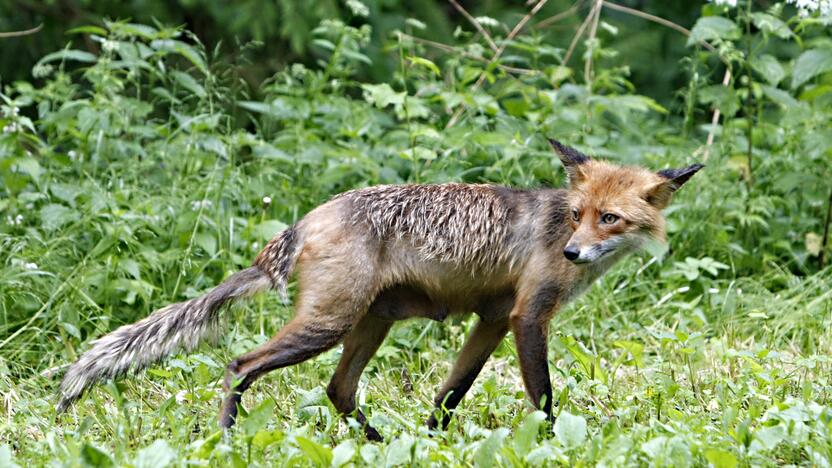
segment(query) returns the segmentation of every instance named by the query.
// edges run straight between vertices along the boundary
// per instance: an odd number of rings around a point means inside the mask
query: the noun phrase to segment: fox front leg
[[[518,302],[517,306],[510,316],[511,329],[515,337],[517,353],[520,363],[521,374],[528,396],[535,407],[545,412],[548,420],[553,421],[552,404],[552,387],[550,379],[547,356],[548,323],[562,297],[563,291],[556,283],[548,283],[536,287],[527,300]]]

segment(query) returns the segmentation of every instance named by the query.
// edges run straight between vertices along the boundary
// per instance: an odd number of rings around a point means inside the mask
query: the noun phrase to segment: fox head
[[[667,169],[655,172],[639,167],[620,166],[592,159],[573,148],[568,147],[555,140],[550,140],[551,145],[559,155],[569,178],[568,204],[566,216],[573,232],[564,249],[563,253],[566,258],[576,264],[592,263],[613,253],[637,248],[647,239],[652,238],[664,242],[666,234],[664,217],[661,212],[669,203],[673,194],[692,176],[704,166],[698,163],[682,169]]]

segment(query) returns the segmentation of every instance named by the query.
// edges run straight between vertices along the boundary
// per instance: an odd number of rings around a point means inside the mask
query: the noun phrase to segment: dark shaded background
[[[2,0],[0,4],[0,31],[26,30],[43,23],[43,29],[35,34],[23,37],[0,39],[0,82],[7,83],[16,80],[31,80],[32,67],[43,55],[73,43],[73,47],[93,51],[98,46],[86,36],[66,33],[73,28],[84,25],[101,25],[104,19],[126,19],[147,24],[183,25],[198,36],[209,51],[218,47],[222,59],[237,60],[241,47],[254,41],[261,43],[248,52],[243,74],[253,87],[289,62],[312,63],[316,52],[310,47],[311,31],[323,18],[339,18],[348,22],[356,20],[345,2],[334,0],[247,0],[237,1],[187,0],[131,0],[127,1],[105,0]],[[646,20],[605,8],[601,19],[619,29],[613,48],[621,53],[612,62],[629,65],[632,73],[631,79],[640,92],[667,104],[686,81],[679,59],[685,56],[685,37],[678,32]],[[376,37],[368,54],[374,63],[362,71],[363,79],[384,82],[398,63],[398,53],[375,45],[387,43],[395,29],[406,30],[406,18],[414,18],[426,23],[427,29],[413,31],[414,35],[449,44],[455,43],[454,30],[458,27],[468,30],[474,29],[448,2],[440,0],[365,0],[371,12],[368,20]],[[700,14],[702,1],[644,1],[622,0],[617,3],[662,17],[689,28]],[[531,8],[521,1],[488,0],[460,2],[474,16],[489,16],[512,26]],[[587,13],[591,2],[582,1],[578,12],[547,28],[537,29],[548,44],[566,49],[577,28]],[[576,2],[565,0],[550,0],[534,19],[539,21],[568,9]],[[571,63],[576,64],[581,56],[576,54]]]

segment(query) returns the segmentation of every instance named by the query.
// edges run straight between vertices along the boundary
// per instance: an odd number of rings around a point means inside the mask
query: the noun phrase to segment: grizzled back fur
[[[493,186],[450,183],[435,185],[383,185],[351,191],[341,195],[351,201],[351,221],[353,225],[365,224],[376,238],[384,240],[399,239],[410,241],[424,259],[481,266],[492,266],[507,255],[505,241],[509,234],[510,208],[498,194]]]

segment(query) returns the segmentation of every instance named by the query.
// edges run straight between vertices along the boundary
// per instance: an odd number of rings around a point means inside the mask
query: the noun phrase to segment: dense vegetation
[[[269,63],[278,71],[254,87],[263,48],[209,42],[181,27],[93,18],[71,31],[72,45],[59,45],[2,87],[0,154],[0,463],[111,466],[416,464],[504,466],[579,464],[713,465],[719,467],[793,463],[828,467],[832,460],[832,335],[832,274],[828,236],[832,195],[832,40],[829,2],[769,3],[722,2],[687,11],[690,31],[671,23],[664,50],[640,50],[633,21],[649,20],[610,2],[582,1],[562,15],[542,2],[508,8],[491,1],[479,11],[460,6],[451,20],[435,4],[413,15],[386,3],[351,0],[308,15],[317,25],[281,20],[302,31],[290,63]],[[229,311],[219,343],[169,360],[139,375],[99,387],[59,418],[54,411],[62,367],[84,351],[92,339],[171,302],[195,297],[250,262],[269,237],[336,193],[376,183],[467,181],[537,186],[562,184],[563,170],[546,145],[545,136],[560,138],[597,157],[660,169],[698,162],[708,165],[678,195],[668,211],[669,250],[655,249],[626,260],[553,320],[550,356],[560,415],[551,431],[524,398],[513,342],[505,339],[462,404],[448,431],[430,436],[423,424],[439,386],[474,319],[398,324],[364,374],[358,400],[387,442],[368,443],[355,424],[341,421],[323,392],[340,351],[266,376],[243,399],[248,411],[235,430],[223,435],[215,421],[224,363],[270,337],[293,313],[271,293]],[[656,77],[631,81],[631,67],[650,71],[649,59],[675,50],[670,73],[656,68]],[[15,38],[0,38],[4,58],[13,54]],[[223,32],[231,37],[247,28],[231,23]],[[276,2],[283,10],[301,2]]]

